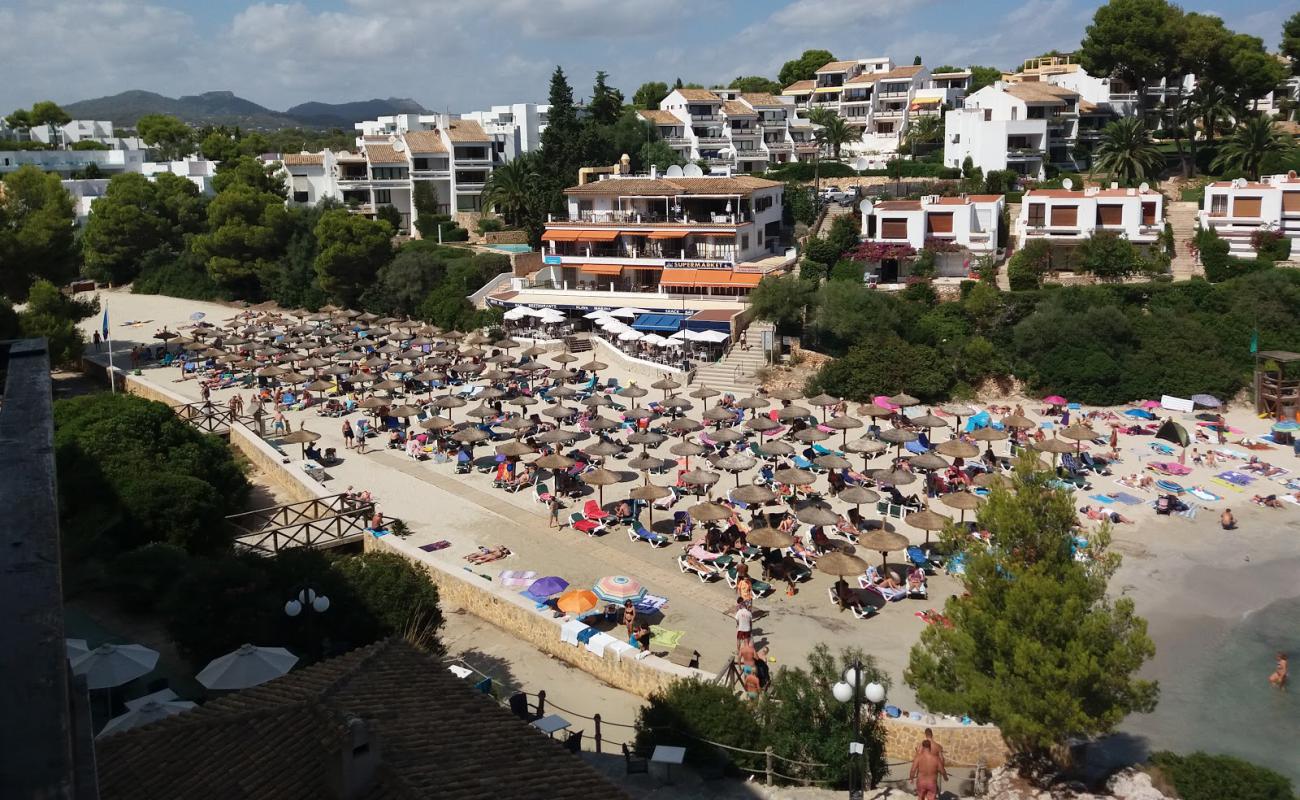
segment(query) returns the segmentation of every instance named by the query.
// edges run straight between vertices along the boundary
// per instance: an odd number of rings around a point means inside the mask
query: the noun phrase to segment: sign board
[[[543,263],[547,265],[558,265],[562,264],[562,257],[558,255],[548,255],[543,255]]]
[[[767,353],[772,351],[774,344],[774,331],[770,329],[763,329],[761,337],[761,348],[763,352]]]
[[[1161,407],[1168,410],[1190,413],[1194,412],[1194,405],[1191,400],[1168,395],[1163,395],[1161,399]]]
[[[666,260],[664,263],[664,269],[725,269],[729,270],[733,268],[733,261],[705,260]]]

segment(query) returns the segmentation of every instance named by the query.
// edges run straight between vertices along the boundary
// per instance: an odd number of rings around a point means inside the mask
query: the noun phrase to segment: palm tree
[[[906,147],[915,154],[916,145],[921,145],[942,142],[944,133],[944,122],[941,114],[925,114],[920,116],[909,125],[906,137]]]
[[[1165,165],[1165,158],[1153,141],[1145,123],[1137,118],[1126,118],[1109,124],[1103,131],[1098,145],[1094,153],[1094,172],[1107,173],[1113,179],[1127,186],[1158,175]]]
[[[1288,154],[1295,146],[1293,141],[1274,129],[1272,119],[1263,115],[1257,115],[1246,118],[1221,144],[1219,151],[1211,166],[1216,171],[1240,170],[1257,181],[1265,161],[1274,156]]]
[[[509,225],[519,225],[527,211],[533,190],[532,186],[538,176],[538,161],[536,152],[521,154],[513,160],[496,168],[490,173],[482,191],[483,208],[490,208],[501,214]]]
[[[842,146],[859,139],[860,135],[850,127],[844,119],[828,109],[814,109],[809,115],[809,120],[820,127],[814,137],[821,146],[830,148],[834,159],[839,160]]]
[[[1201,122],[1206,142],[1211,142],[1221,123],[1233,118],[1234,112],[1230,95],[1222,87],[1206,82],[1199,83],[1189,97],[1188,102],[1195,116]]]

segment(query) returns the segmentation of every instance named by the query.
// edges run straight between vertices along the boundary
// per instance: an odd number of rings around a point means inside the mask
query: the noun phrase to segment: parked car
[[[835,187],[828,187],[822,191],[821,198],[825,203],[837,203],[842,206],[850,206],[857,200],[857,194],[856,190],[848,190]]]

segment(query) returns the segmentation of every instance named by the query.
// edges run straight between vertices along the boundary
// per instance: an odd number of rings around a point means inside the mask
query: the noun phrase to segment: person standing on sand
[[[1280,689],[1284,689],[1287,682],[1288,674],[1288,657],[1286,653],[1282,652],[1277,652],[1277,662],[1275,670],[1269,677],[1269,683]]]
[[[949,776],[942,761],[932,750],[932,742],[928,739],[921,742],[921,748],[913,760],[909,778],[915,784],[917,800],[938,800],[938,779],[941,774],[946,780]]]
[[[549,518],[548,527],[563,528],[564,524],[560,519],[559,513],[560,511],[560,502],[558,496],[553,493],[547,501],[549,512]]]
[[[1215,419],[1215,427],[1217,435],[1217,440],[1220,445],[1226,444],[1227,440],[1226,439],[1227,425],[1222,413],[1217,413]]]

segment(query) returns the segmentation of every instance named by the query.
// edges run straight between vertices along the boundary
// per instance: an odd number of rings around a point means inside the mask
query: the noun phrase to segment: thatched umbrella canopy
[[[865,416],[873,418],[885,418],[894,416],[894,410],[873,403],[865,405],[859,406],[856,412],[861,416]]]
[[[859,574],[865,572],[867,564],[864,560],[844,549],[840,549],[833,552],[820,556],[815,563],[816,568],[822,572],[840,577]]]
[[[1037,427],[1036,423],[1024,416],[1019,414],[1012,414],[1002,418],[1002,423],[1005,427],[1019,429],[1032,429]]]
[[[490,437],[486,432],[474,427],[470,427],[459,430],[453,433],[451,438],[461,443],[468,444],[484,441]]]
[[[761,433],[767,431],[780,427],[780,424],[766,416],[756,416],[748,420],[744,423],[745,427]]]
[[[651,389],[663,390],[665,401],[668,397],[670,391],[681,387],[682,384],[675,380],[670,378],[663,378],[651,384]]]
[[[751,545],[764,548],[782,548],[791,546],[794,541],[793,535],[784,531],[769,527],[762,527],[750,531],[746,537],[746,541]]]
[[[572,459],[557,453],[550,453],[537,458],[531,463],[535,466],[553,471],[565,470],[577,463]]]
[[[830,434],[813,427],[809,427],[798,431],[793,434],[793,438],[804,443],[812,443],[825,440],[830,438]]]
[[[851,429],[861,428],[864,424],[861,420],[847,415],[843,415],[830,418],[823,423],[826,427],[842,431],[842,447],[846,444],[847,438],[847,431]]]
[[[776,493],[767,487],[756,484],[749,484],[732,490],[729,494],[732,499],[748,504],[759,504],[769,502],[777,497]]]
[[[803,523],[816,526],[828,526],[835,525],[838,521],[838,516],[828,508],[815,504],[810,504],[796,510],[796,518]]]
[[[737,401],[735,406],[744,409],[761,409],[769,407],[772,401],[768,398],[757,396],[748,396]]]
[[[534,448],[518,440],[510,440],[496,447],[496,451],[499,455],[503,455],[509,457],[519,457],[537,452]]]
[[[792,401],[797,400],[803,397],[803,392],[792,387],[784,387],[767,392],[767,396],[773,399],[781,401]]]
[[[987,488],[999,487],[1011,489],[1014,485],[1013,481],[1000,474],[994,473],[982,473],[972,478],[972,482],[976,487]]]
[[[297,443],[301,445],[303,457],[305,458],[305,444],[320,440],[321,434],[308,430],[304,429],[294,430],[279,438],[280,444],[292,444]]]
[[[732,517],[732,511],[726,507],[711,501],[705,501],[692,506],[687,510],[693,520],[703,522],[724,520]]]
[[[858,543],[861,548],[882,553],[882,568],[887,566],[886,553],[906,550],[910,543],[905,535],[882,528],[863,533],[859,537]]]
[[[587,426],[589,430],[598,432],[617,429],[620,424],[604,417],[597,415],[587,421]]]
[[[602,468],[596,468],[583,473],[578,477],[586,484],[598,487],[600,505],[603,506],[603,486],[625,481],[625,476],[621,473]]]
[[[951,439],[937,445],[934,450],[939,453],[954,458],[971,458],[979,455],[979,448],[972,444],[959,439]]]
[[[583,453],[601,458],[617,454],[622,452],[623,446],[608,440],[601,439],[594,443],[580,448]]]
[[[928,470],[933,470],[946,469],[950,464],[937,454],[927,452],[913,456],[909,460],[912,466],[917,469]]]
[[[874,503],[879,501],[880,495],[876,492],[861,486],[850,486],[841,491],[838,495],[838,498],[846,502],[852,503],[856,506],[866,503]]]
[[[888,398],[889,402],[902,408],[918,405],[921,402],[916,398],[904,393],[900,393]]]
[[[733,428],[723,428],[718,430],[709,432],[708,435],[713,441],[721,443],[731,443],[744,438],[743,434]]]
[[[648,515],[648,521],[652,527],[653,519],[654,501],[669,496],[673,491],[667,487],[648,483],[634,488],[629,494],[629,498],[647,503]]]
[[[1009,437],[1005,430],[1000,430],[989,427],[977,429],[970,434],[971,438],[977,441],[984,441],[988,442],[1005,440]]]
[[[559,428],[547,431],[533,437],[536,441],[548,444],[555,444],[572,441],[577,438],[579,432]]]
[[[719,474],[697,468],[689,471],[681,475],[680,478],[684,483],[700,488],[710,487],[721,479]]]
[[[788,443],[780,440],[774,440],[758,445],[757,448],[763,455],[772,457],[787,456],[792,455],[795,451],[794,447]]]
[[[673,433],[678,434],[683,436],[689,433],[701,430],[703,426],[700,422],[686,417],[680,417],[669,422],[665,428]]]
[[[792,404],[778,409],[777,416],[778,419],[784,421],[791,421],[796,419],[812,417],[812,413],[808,408],[800,405]]]
[[[815,482],[816,476],[809,471],[790,467],[775,470],[774,476],[775,480],[783,485],[797,486],[810,485]]]
[[[916,474],[898,469],[882,469],[871,472],[872,476],[878,483],[897,487],[911,484],[917,481]]]
[[[419,422],[420,427],[427,430],[437,431],[446,429],[454,426],[453,422],[447,418],[439,416],[433,416]]]
[[[832,453],[816,457],[813,462],[821,467],[828,469],[851,469],[851,464],[845,457]]]
[[[929,535],[931,531],[942,530],[953,521],[950,517],[933,511],[927,508],[921,511],[908,514],[904,517],[904,522],[913,527],[926,531],[926,543],[929,544]]]
[[[978,508],[983,501],[979,496],[964,491],[960,491],[943,495],[939,500],[945,505],[949,507],[960,511],[960,522],[964,522],[964,515],[966,511],[972,511]]]

